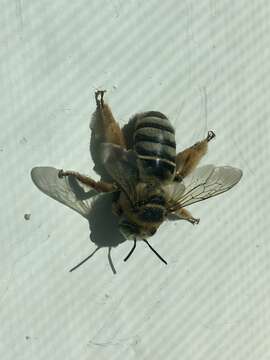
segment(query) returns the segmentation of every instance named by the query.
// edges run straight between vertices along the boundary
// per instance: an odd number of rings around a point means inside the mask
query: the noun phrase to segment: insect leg
[[[208,142],[212,140],[215,136],[215,133],[213,131],[209,131],[206,138],[203,140],[194,144],[194,145],[188,148],[177,154],[176,159],[176,173],[175,180],[180,181],[188,175],[195,169],[202,157],[206,154],[208,147]]]
[[[120,207],[119,202],[114,201],[112,204],[112,213],[117,216],[120,216],[123,212],[122,208]]]
[[[134,251],[136,247],[136,240],[134,240],[134,242],[133,246],[128,254],[124,259],[124,261],[127,261],[130,256],[131,256]]]
[[[117,190],[117,188],[114,184],[101,181],[96,181],[91,178],[74,171],[66,171],[60,170],[58,174],[59,178],[61,178],[67,176],[73,176],[82,183],[90,187],[99,192],[112,192],[116,190]]]
[[[96,119],[96,123],[93,130],[97,136],[98,135],[101,138],[103,142],[106,142],[118,145],[122,147],[126,148],[124,137],[119,125],[115,119],[109,106],[103,101],[105,90],[100,91],[96,91],[95,94],[96,106],[97,106],[95,115]]]
[[[196,218],[193,217],[189,211],[184,208],[180,208],[182,209],[179,209],[172,214],[175,214],[179,219],[183,219],[188,221],[192,224],[194,225],[199,223],[200,219]]]
[[[150,244],[146,239],[143,239],[143,240],[156,255],[159,259],[167,265],[167,261],[164,259],[162,257]]]

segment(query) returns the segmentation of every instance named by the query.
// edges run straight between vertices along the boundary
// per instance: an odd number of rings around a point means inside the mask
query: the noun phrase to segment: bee
[[[129,123],[121,129],[114,117],[108,104],[104,102],[104,91],[95,91],[95,98],[96,104],[94,137],[98,139],[100,144],[99,153],[102,165],[108,174],[108,180],[96,181],[89,177],[74,171],[57,170],[52,168],[38,167],[32,169],[32,180],[43,192],[87,217],[92,200],[82,200],[77,198],[69,183],[65,179],[75,179],[93,192],[93,198],[102,193],[113,193],[112,210],[117,217],[119,230],[126,240],[133,240],[133,247],[124,260],[128,259],[135,249],[138,240],[144,241],[150,248],[163,262],[167,263],[148,242],[148,238],[152,237],[166,219],[183,219],[194,225],[199,223],[199,219],[194,217],[185,207],[192,204],[220,194],[230,189],[239,182],[242,176],[242,170],[229,166],[219,166],[209,165],[197,167],[201,159],[207,152],[208,144],[216,135],[210,130],[205,138],[179,153],[176,152],[175,130],[169,120],[163,113],[156,111],[150,111],[137,114],[130,119]]]

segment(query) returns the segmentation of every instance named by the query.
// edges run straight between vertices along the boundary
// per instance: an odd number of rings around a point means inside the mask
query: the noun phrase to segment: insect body
[[[144,240],[155,253],[165,262],[150,245],[146,239],[152,236],[166,219],[183,219],[195,224],[200,220],[195,218],[185,209],[185,206],[200,201],[227,191],[239,181],[243,171],[229,166],[217,167],[212,164],[197,168],[199,161],[207,151],[209,141],[216,135],[210,130],[206,138],[177,154],[174,129],[165,115],[159,112],[151,111],[135,115],[130,121],[130,128],[128,132],[120,128],[115,120],[109,107],[103,100],[104,91],[97,91],[95,95],[97,108],[95,115],[95,126],[92,131],[100,141],[100,153],[102,163],[111,180],[106,182],[102,180],[98,182],[77,172],[59,170],[57,178],[52,168],[33,168],[32,173],[32,179],[39,188],[48,195],[76,210],[86,217],[91,203],[76,199],[70,185],[63,179],[74,178],[92,190],[96,196],[100,193],[115,193],[115,199],[112,205],[112,209],[119,219],[119,229],[126,239],[134,240],[134,245],[126,260],[135,248],[137,240]]]
[[[161,185],[174,180],[175,172],[176,148],[174,130],[169,121],[162,113],[152,111],[136,115],[132,120],[134,123],[134,131],[132,135],[132,151],[124,153],[120,150],[109,146],[107,156],[105,150],[105,163],[116,163],[113,159],[109,160],[114,151],[118,154],[118,160],[128,158],[126,162],[118,165],[122,167],[121,172],[130,167],[131,175],[125,181],[127,185],[122,184],[122,188],[128,187],[127,191],[122,191],[118,200],[115,206],[116,213],[120,216],[120,229],[128,237],[134,237],[145,238],[153,235],[161,223],[165,220],[166,214],[166,195],[164,190]],[[121,180],[119,178],[119,173],[114,175],[115,180],[119,179],[121,187]]]
[[[133,138],[134,144],[134,150],[138,156],[140,167],[140,181],[148,181],[152,179],[158,180],[162,182],[168,181],[173,181],[175,174],[176,162],[176,152],[175,133],[174,129],[165,115],[159,112],[152,111],[134,116],[135,126]]]

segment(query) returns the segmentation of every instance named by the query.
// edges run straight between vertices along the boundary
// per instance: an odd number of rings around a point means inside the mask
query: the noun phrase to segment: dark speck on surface
[[[23,144],[27,144],[28,141],[27,138],[24,137],[20,139],[20,144],[25,145]]]
[[[28,221],[29,219],[30,221],[31,215],[32,214],[26,214],[28,213],[24,214],[24,219]]]

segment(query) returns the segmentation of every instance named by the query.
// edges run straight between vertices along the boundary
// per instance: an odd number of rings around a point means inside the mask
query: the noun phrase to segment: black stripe
[[[167,118],[163,113],[156,111],[150,111],[143,113],[143,116],[146,117],[156,117],[162,119],[167,119]]]
[[[160,139],[157,137],[146,135],[138,133],[138,134],[135,135],[135,137],[134,141],[136,142],[143,141],[150,142],[163,145],[169,146],[174,148],[174,149],[176,148],[176,144],[175,141],[172,141],[168,139]]]
[[[147,120],[144,121],[137,125],[135,131],[142,128],[152,128],[159,129],[165,131],[167,131],[173,134],[175,133],[175,131],[172,126],[168,125],[168,126],[161,124],[160,124],[153,122],[147,122]]]
[[[139,159],[142,164],[143,168],[154,176],[162,180],[167,178],[168,177],[168,173],[173,174],[175,170],[175,165],[161,160],[157,161],[156,159],[152,160],[153,159]]]
[[[173,162],[175,162],[175,156],[172,156],[163,150],[162,152],[162,148],[160,152],[155,151],[155,149],[151,150],[148,150],[141,146],[137,144],[136,143],[135,149],[138,155],[145,156],[150,156],[159,159],[164,159]]]

